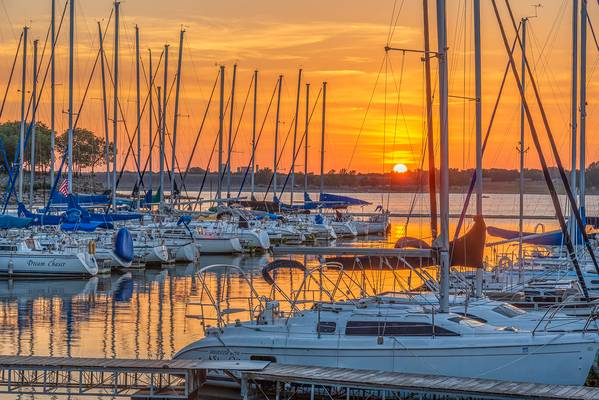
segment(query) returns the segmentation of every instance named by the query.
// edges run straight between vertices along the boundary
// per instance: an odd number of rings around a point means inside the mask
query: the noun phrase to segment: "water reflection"
[[[0,281],[0,354],[152,358],[169,358],[179,348],[198,336],[193,327],[187,325],[185,317],[185,306],[194,286],[197,265],[176,265],[159,270],[140,270],[121,275],[98,277],[87,280],[11,280]],[[240,265],[258,265],[260,259],[249,263],[242,260],[234,260]],[[231,260],[220,260],[221,264]]]

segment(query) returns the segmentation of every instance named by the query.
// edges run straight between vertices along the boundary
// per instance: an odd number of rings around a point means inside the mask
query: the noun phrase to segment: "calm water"
[[[190,300],[205,299],[203,288],[196,275],[198,267],[219,263],[232,264],[252,273],[257,289],[266,295],[270,289],[259,275],[259,268],[271,260],[270,256],[213,257],[202,256],[199,265],[183,265],[155,270],[132,271],[130,278],[116,274],[106,277],[97,277],[87,280],[28,280],[0,281],[0,354],[149,358],[169,358],[181,347],[203,336],[203,327],[197,315],[211,316],[213,311],[195,309],[187,305]],[[231,308],[245,304],[248,291],[237,275],[218,270],[208,276],[205,285],[221,299],[230,298]],[[485,199],[485,210],[496,213],[515,214],[518,208],[518,197],[514,195],[492,195]],[[402,272],[403,283],[396,282],[387,272],[372,271],[367,278],[375,290],[396,290],[408,285],[408,271]],[[405,220],[395,219],[389,236],[357,240],[356,244],[389,245],[406,232]],[[527,196],[526,214],[539,215],[552,215],[549,196]],[[413,196],[409,194],[391,194],[389,202],[390,211],[405,212],[409,209]],[[407,227],[408,235],[426,238],[430,236],[427,220],[413,219]],[[277,276],[277,281],[289,294],[298,289],[301,276],[292,273]],[[428,211],[426,195],[417,197],[413,207],[415,213]],[[486,223],[507,228],[517,228],[517,221],[497,220]],[[589,214],[596,214],[598,202],[596,196],[588,196]],[[462,196],[452,195],[452,212],[459,212]],[[359,196],[378,205],[381,194],[368,194]],[[526,221],[526,229],[533,229],[538,221]],[[542,221],[548,228],[557,226],[553,221]],[[421,284],[417,277],[410,277],[412,285]],[[314,296],[305,288],[302,297]],[[357,288],[346,288],[346,293]],[[240,316],[228,316],[232,320]]]

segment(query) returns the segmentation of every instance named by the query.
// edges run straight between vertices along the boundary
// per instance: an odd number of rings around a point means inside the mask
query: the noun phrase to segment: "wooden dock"
[[[428,249],[401,249],[385,247],[373,247],[341,246],[300,246],[281,245],[272,247],[273,254],[277,255],[294,254],[317,255],[332,255],[337,256],[350,255],[369,256],[392,257],[431,257],[432,251]]]
[[[258,371],[246,371],[242,373],[242,395],[244,400],[253,399],[253,394],[266,390],[260,387],[262,382],[267,382],[270,387],[274,387],[274,396],[278,399],[290,399],[298,396],[299,385],[304,387],[302,394],[312,399],[319,398],[357,398],[365,391],[372,393],[369,398],[376,399],[404,398],[433,399],[503,399],[556,400],[575,399],[582,400],[599,399],[599,389],[581,386],[553,385],[498,381],[494,380],[389,372],[335,368],[296,366],[273,363]]]
[[[24,395],[81,396],[108,397],[113,398],[189,400],[196,397],[199,390],[206,381],[206,371],[212,369],[228,372],[263,369],[269,363],[265,361],[220,361],[164,360],[81,358],[30,356],[0,356],[0,394]]]

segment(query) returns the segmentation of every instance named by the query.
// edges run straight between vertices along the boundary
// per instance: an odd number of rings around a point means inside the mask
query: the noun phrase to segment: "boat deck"
[[[430,375],[335,368],[297,366],[272,363],[260,371],[243,371],[244,399],[250,399],[251,382],[275,382],[278,391],[282,391],[280,384],[299,384],[308,386],[308,393],[323,388],[328,392],[335,390],[346,393],[347,398],[358,390],[382,391],[387,393],[387,398],[392,398],[399,393],[418,393],[427,398],[440,398],[435,396],[448,396],[452,398],[489,399],[599,399],[599,388],[579,386],[538,384],[500,381],[496,380],[438,376]],[[285,393],[278,392],[277,398],[286,399]]]

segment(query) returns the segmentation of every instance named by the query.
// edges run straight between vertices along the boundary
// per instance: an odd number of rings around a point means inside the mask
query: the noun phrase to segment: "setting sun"
[[[406,165],[404,164],[398,163],[400,164],[396,164],[393,168],[393,171],[396,173],[404,173],[408,171],[408,169]]]

